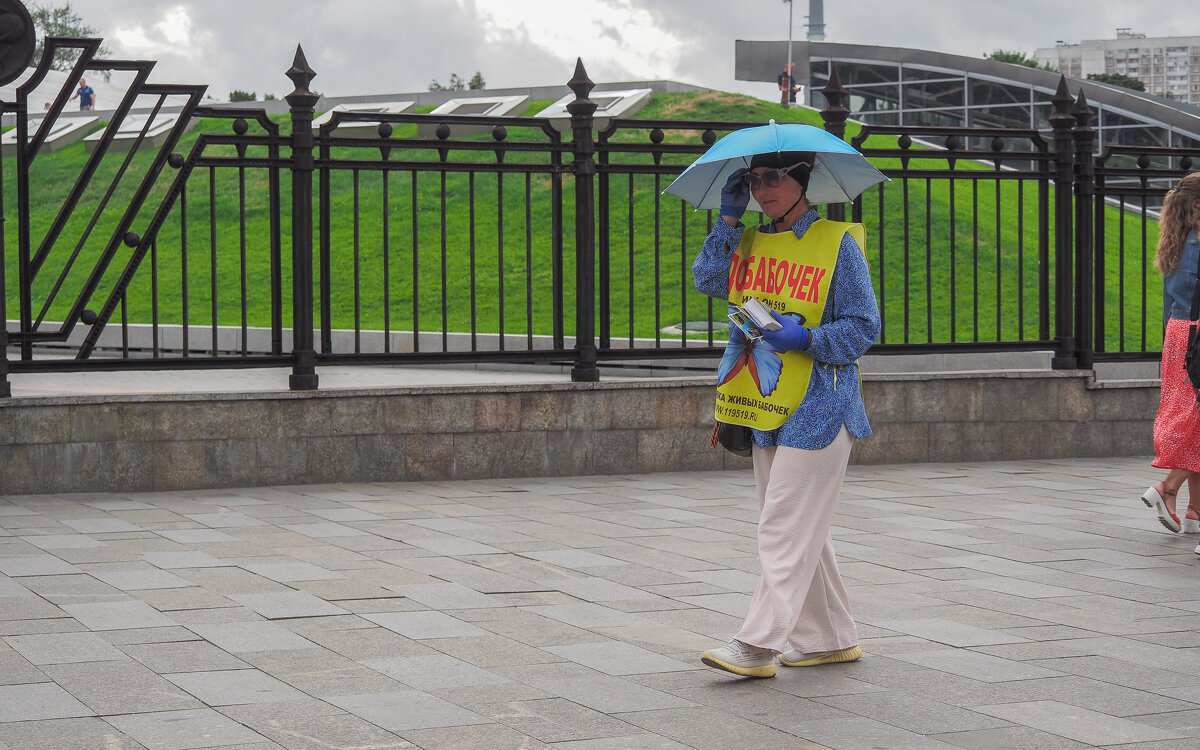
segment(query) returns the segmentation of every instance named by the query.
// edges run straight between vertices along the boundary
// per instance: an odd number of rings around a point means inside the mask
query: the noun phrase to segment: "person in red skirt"
[[[1165,196],[1160,218],[1160,234],[1154,263],[1163,276],[1164,320],[1165,327],[1161,371],[1161,399],[1154,425],[1153,436],[1156,455],[1152,466],[1169,470],[1166,477],[1147,490],[1142,497],[1143,503],[1156,511],[1160,522],[1171,532],[1200,533],[1200,411],[1197,392],[1188,379],[1184,366],[1189,331],[1192,299],[1197,282],[1197,265],[1200,260],[1200,172],[1191,172]],[[1177,492],[1186,480],[1189,487],[1189,502],[1182,524],[1176,513]]]

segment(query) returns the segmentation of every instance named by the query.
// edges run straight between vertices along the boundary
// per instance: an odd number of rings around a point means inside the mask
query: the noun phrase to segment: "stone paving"
[[[1200,747],[1200,564],[1193,537],[1166,533],[1137,498],[1160,475],[1145,458],[851,467],[834,533],[866,654],[858,663],[781,671],[773,680],[744,680],[700,666],[699,653],[731,636],[747,605],[757,569],[752,478],[749,471],[466,482],[277,487],[195,492],[0,497],[0,750],[372,749],[741,750],[759,749],[1184,750]]]

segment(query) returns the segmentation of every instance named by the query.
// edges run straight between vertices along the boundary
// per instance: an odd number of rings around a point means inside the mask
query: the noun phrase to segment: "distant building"
[[[1039,62],[1051,64],[1070,77],[1085,78],[1093,74],[1119,74],[1142,81],[1148,93],[1200,105],[1200,36],[1149,37],[1126,28],[1119,28],[1116,39],[1086,40],[1073,44],[1060,42],[1054,47],[1035,50],[1034,56]]]

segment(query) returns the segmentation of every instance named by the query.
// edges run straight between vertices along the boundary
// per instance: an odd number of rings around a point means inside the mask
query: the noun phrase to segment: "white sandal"
[[[1165,528],[1173,533],[1180,533],[1182,527],[1177,516],[1168,510],[1164,500],[1155,487],[1151,485],[1141,497],[1146,506],[1156,510],[1160,522]],[[1168,496],[1175,495],[1175,492],[1165,491]]]

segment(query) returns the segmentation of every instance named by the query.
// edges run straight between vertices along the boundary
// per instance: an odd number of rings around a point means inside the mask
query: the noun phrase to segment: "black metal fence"
[[[0,336],[0,393],[8,395],[8,372],[291,366],[291,388],[316,389],[318,366],[337,363],[555,363],[570,366],[573,380],[595,381],[604,365],[718,356],[724,344],[724,308],[691,288],[690,263],[716,217],[661,193],[671,179],[723,134],[758,122],[613,119],[597,130],[589,80],[580,62],[570,82],[569,131],[541,118],[339,112],[314,131],[313,72],[297,49],[287,121],[273,120],[262,111],[202,105],[203,88],[148,84],[148,64],[93,60],[97,40],[50,39],[39,71],[2,110],[17,117],[15,158],[3,159],[5,233],[0,238],[0,295],[11,320]],[[1070,96],[1064,78],[1054,102],[1052,143],[1033,130],[863,126],[851,141],[891,178],[849,204],[825,207],[827,216],[863,221],[884,323],[876,353],[1053,350],[1055,368],[1091,367],[1096,359],[1152,359],[1161,347],[1160,285],[1152,267],[1157,199],[1200,153],[1122,147],[1096,157],[1087,102]],[[132,69],[137,76],[76,175],[38,172],[41,149],[81,73]],[[79,49],[81,60],[33,133],[28,98],[56,48]],[[825,90],[825,129],[846,137],[845,93],[835,75]],[[156,149],[139,149],[169,99],[184,99],[179,116]],[[148,98],[155,109],[129,147],[116,149],[113,133]],[[357,122],[379,123],[373,137],[347,137],[338,128]]]

